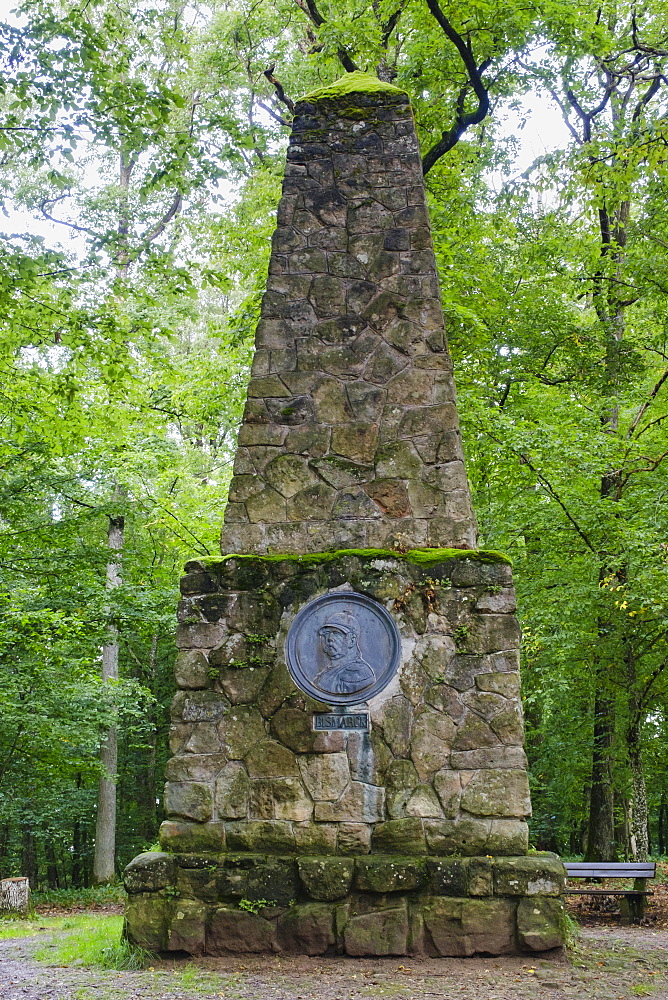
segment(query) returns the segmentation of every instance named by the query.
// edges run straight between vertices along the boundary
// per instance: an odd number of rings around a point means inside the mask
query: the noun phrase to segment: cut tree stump
[[[26,877],[14,877],[0,880],[0,913],[6,913],[26,915],[30,909],[30,892],[29,879]]]

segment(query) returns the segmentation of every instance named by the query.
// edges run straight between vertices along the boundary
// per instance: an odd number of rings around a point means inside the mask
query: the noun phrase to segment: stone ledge
[[[321,858],[283,859],[249,855],[176,856],[155,853],[139,856],[126,869],[126,885],[130,894],[126,908],[126,932],[130,940],[149,951],[200,954],[258,953],[343,954],[354,956],[414,955],[443,956],[495,955],[540,952],[562,947],[564,940],[563,904],[559,895],[563,882],[563,868],[556,856],[508,859],[476,858],[461,859],[367,858],[363,859]]]
[[[556,855],[509,857],[426,858],[391,855],[370,855],[354,858],[331,856],[292,857],[245,853],[174,854],[148,851],[134,859],[125,869],[125,887],[129,894],[159,893],[167,890],[207,902],[261,899],[282,907],[291,901],[332,901],[357,893],[386,896],[393,893],[456,897],[509,897],[558,896],[563,892],[565,875],[562,863]]]

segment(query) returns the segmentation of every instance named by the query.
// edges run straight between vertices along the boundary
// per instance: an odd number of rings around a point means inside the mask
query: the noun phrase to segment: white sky
[[[501,137],[515,136],[518,143],[512,174],[517,176],[524,172],[535,159],[566,145],[570,136],[559,111],[547,95],[533,94],[520,99],[518,110],[496,109],[498,133]],[[6,234],[29,233],[43,237],[46,245],[52,248],[61,248],[75,254],[83,254],[85,245],[80,235],[74,231],[52,223],[30,212],[12,208],[4,219],[0,215],[0,230]],[[0,0],[0,19],[16,25],[20,23],[12,12],[17,0]],[[488,185],[496,192],[508,178],[496,171],[488,173]],[[223,206],[219,204],[214,211],[220,212]]]

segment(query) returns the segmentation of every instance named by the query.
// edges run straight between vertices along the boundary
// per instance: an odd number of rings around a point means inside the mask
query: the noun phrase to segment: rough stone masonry
[[[363,955],[464,955],[543,951],[562,945],[564,868],[554,855],[527,853],[530,806],[519,688],[519,635],[510,565],[501,554],[477,550],[414,121],[405,93],[357,72],[297,103],[247,399],[222,537],[222,558],[191,561],[183,578],[173,719],[160,852],[142,853],[126,869],[128,937],[149,950],[213,954],[255,951]],[[384,655],[372,629],[389,615],[400,646],[397,669],[381,682]],[[297,669],[285,640],[328,594]],[[354,619],[358,603],[364,606],[364,629]],[[342,703],[355,717],[346,729]]]

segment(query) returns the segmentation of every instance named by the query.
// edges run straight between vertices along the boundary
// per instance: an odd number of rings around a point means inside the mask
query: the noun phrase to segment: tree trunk
[[[24,877],[19,877],[0,880],[0,913],[27,915],[30,910],[30,890],[29,879]]]
[[[105,734],[100,751],[102,773],[99,779],[93,871],[93,881],[97,884],[112,882],[115,877],[116,791],[118,750],[116,725],[113,721]],[[115,625],[109,624],[110,640],[102,648],[102,681],[106,683],[118,679],[118,668],[119,650],[118,631]],[[112,553],[121,553],[124,540],[124,517],[110,518],[108,534],[108,546]],[[109,591],[121,584],[120,562],[115,559],[107,564],[106,577],[106,586]]]
[[[30,888],[34,890],[37,888],[37,879],[38,875],[35,845],[35,838],[30,828],[27,823],[23,826],[22,833],[22,868],[26,878],[29,880]]]
[[[46,872],[47,882],[50,889],[56,889],[60,888],[57,861],[54,846],[53,839],[47,834],[44,846],[46,862]]]
[[[594,708],[594,728],[590,806],[586,854],[584,860],[593,862],[612,861],[616,858],[614,836],[614,801],[610,762],[614,724],[614,703],[597,690]]]

